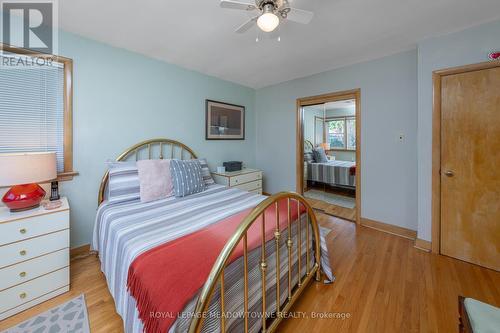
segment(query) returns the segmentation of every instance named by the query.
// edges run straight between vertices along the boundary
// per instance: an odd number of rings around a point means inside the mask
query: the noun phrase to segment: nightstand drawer
[[[259,172],[253,172],[230,177],[229,182],[229,186],[232,187],[246,183],[254,181],[261,180],[262,178],[262,172],[258,171]]]
[[[0,246],[22,240],[69,228],[69,211],[62,211],[54,213],[36,216],[22,219],[0,224],[0,235],[2,235],[0,242]]]
[[[34,258],[35,257],[59,250],[65,248],[69,248],[69,229],[68,229],[23,241],[14,243],[8,245],[0,246],[0,268]]]
[[[43,275],[65,267],[69,265],[69,252],[66,248],[61,250],[26,261],[0,269],[0,290],[2,290],[28,281]]]
[[[235,186],[234,187],[245,191],[249,191],[260,190],[262,187],[262,181],[260,180],[256,180],[258,181],[254,181]]]
[[[0,292],[0,317],[3,312],[21,305],[32,300],[42,296],[52,291],[65,286],[69,285],[69,267],[66,267],[35,279]]]

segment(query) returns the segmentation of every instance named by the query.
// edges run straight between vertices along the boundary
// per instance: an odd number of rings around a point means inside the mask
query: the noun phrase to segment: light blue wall
[[[265,191],[270,192],[285,190],[295,190],[295,164],[296,116],[295,104],[297,98],[357,88],[361,88],[361,139],[362,217],[417,230],[417,147],[416,143],[417,127],[417,54],[416,49],[383,58],[354,65],[260,89],[257,92],[256,106],[257,152],[256,158],[258,167],[263,169]],[[405,134],[405,142],[399,143],[397,139],[400,133]]]
[[[431,191],[432,183],[431,179],[432,153],[432,71],[440,69],[487,61],[489,52],[500,49],[500,20],[455,33],[422,41],[418,46],[418,178],[418,238],[431,241]]]
[[[323,110],[320,110],[316,108],[312,107],[310,108],[304,108],[304,121],[303,125],[304,129],[304,138],[305,140],[309,140],[313,145],[315,144],[314,140],[315,130],[315,117],[319,117],[323,118],[324,114]]]
[[[71,245],[76,246],[90,242],[97,204],[98,187],[105,168],[105,161],[114,158],[129,146],[145,139],[157,137],[164,137],[178,140],[188,145],[201,157],[207,157],[211,168],[226,160],[241,160],[250,167],[255,165],[255,90],[218,79],[94,41],[64,32],[60,32],[59,54],[74,59],[73,137],[74,141],[74,169],[81,174],[70,181],[61,184],[62,194],[68,197],[71,205]],[[246,139],[242,141],[205,141],[205,102],[207,98],[246,106]]]

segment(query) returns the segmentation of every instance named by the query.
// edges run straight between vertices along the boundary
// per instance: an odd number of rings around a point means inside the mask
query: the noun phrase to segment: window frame
[[[330,147],[329,151],[350,151],[355,152],[357,148],[356,146],[354,149],[347,147],[348,134],[347,121],[348,120],[352,120],[356,121],[356,116],[354,115],[352,116],[340,116],[326,117],[324,121],[325,123],[325,128],[327,129],[328,143],[329,141],[329,135],[330,135],[328,123],[331,121],[339,121],[339,120],[344,122],[344,130],[343,134],[344,140],[344,148],[334,147],[336,148]]]
[[[57,181],[63,181],[72,180],[74,176],[78,175],[78,172],[73,170],[73,114],[72,110],[73,98],[73,59],[61,56],[36,52],[32,50],[13,46],[4,43],[0,43],[0,50],[6,52],[20,55],[33,56],[46,59],[50,59],[63,65],[64,79],[63,106],[64,113],[63,122],[64,129],[63,138],[64,164],[64,171],[58,173]]]

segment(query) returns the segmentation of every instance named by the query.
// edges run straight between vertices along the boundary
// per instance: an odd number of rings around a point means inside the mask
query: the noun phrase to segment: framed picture
[[[210,100],[206,100],[206,140],[245,140],[245,107],[237,105]]]

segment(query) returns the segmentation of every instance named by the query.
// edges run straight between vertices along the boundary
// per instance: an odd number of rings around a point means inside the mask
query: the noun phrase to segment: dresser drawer
[[[254,181],[246,183],[239,185],[233,186],[236,188],[246,191],[251,191],[258,190],[262,188],[262,181],[260,180],[256,180],[258,181]]]
[[[56,251],[65,248],[69,248],[69,229],[68,229],[23,241],[14,243],[8,245],[0,246],[0,268],[33,258],[42,255]]]
[[[59,288],[69,285],[69,266],[61,269],[35,279],[0,292],[0,315],[4,312],[40,297]]]
[[[25,218],[5,223],[0,224],[0,235],[3,235],[0,239],[0,246],[29,238],[34,237],[52,232],[69,228],[69,211],[64,211],[42,215]]]
[[[230,177],[229,184],[230,187],[232,187],[246,183],[262,179],[262,172],[250,172],[252,173],[243,174],[235,176]]]
[[[0,291],[2,290],[33,279],[45,274],[49,273],[67,266],[69,265],[69,250],[66,248],[61,250],[26,261],[0,269]]]

